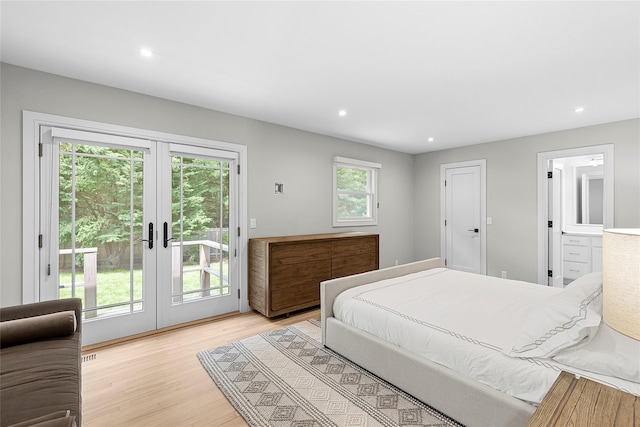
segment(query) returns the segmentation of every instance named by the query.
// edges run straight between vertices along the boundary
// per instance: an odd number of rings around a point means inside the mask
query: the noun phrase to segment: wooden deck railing
[[[71,286],[84,286],[84,306],[85,318],[93,318],[97,316],[97,310],[90,310],[97,308],[97,291],[96,287],[97,283],[97,255],[98,247],[93,248],[76,248],[75,251],[72,249],[62,249],[58,251],[60,255],[78,254],[82,254],[84,258],[83,262],[84,268],[84,281],[79,283],[70,283]],[[67,284],[60,284],[60,287],[64,287]]]
[[[229,252],[228,246],[211,240],[182,241],[182,246],[199,245],[199,266],[182,269],[182,255],[180,242],[173,242],[172,247],[172,289],[174,297],[183,295],[181,273],[200,271],[200,288],[203,296],[210,296],[211,275],[216,276],[224,282],[228,282],[228,277],[217,270],[211,268],[211,248],[219,250],[222,257],[222,252]],[[58,285],[62,287],[84,287],[84,308],[85,318],[96,318],[98,306],[97,301],[97,256],[98,248],[89,248],[63,249],[59,250],[59,255],[69,255],[74,254],[84,256],[83,265],[84,281]]]
[[[202,296],[209,296],[210,292],[211,274],[226,282],[228,277],[211,268],[210,248],[218,249],[221,252],[229,252],[228,246],[211,240],[195,240],[193,241],[186,241],[182,242],[182,246],[200,245],[199,256],[199,265],[191,268],[182,269],[181,254],[181,246],[180,242],[174,242],[172,249],[172,280],[173,286],[172,290],[174,298],[175,297],[183,294],[182,283],[180,279],[182,273],[200,271],[200,284],[202,291]]]

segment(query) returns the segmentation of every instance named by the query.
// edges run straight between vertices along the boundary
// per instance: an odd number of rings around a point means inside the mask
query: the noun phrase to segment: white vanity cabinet
[[[585,274],[596,271],[602,271],[602,237],[599,235],[569,234],[563,234],[563,276],[565,285],[569,282]]]

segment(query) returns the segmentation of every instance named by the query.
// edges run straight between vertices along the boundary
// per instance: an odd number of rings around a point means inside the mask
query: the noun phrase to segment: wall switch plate
[[[506,279],[507,279],[507,271],[502,271],[501,274],[501,278]]]
[[[487,225],[491,225],[492,223],[492,217],[487,217],[486,220]]]
[[[250,221],[250,228],[255,229],[257,226],[257,222],[255,218],[251,218]]]

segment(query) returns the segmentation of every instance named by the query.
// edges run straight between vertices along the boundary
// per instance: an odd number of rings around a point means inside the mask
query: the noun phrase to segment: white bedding
[[[499,279],[441,268],[437,268],[348,289],[336,298],[333,309],[336,318],[348,324],[468,376],[509,395],[537,405],[543,398],[561,370],[569,371],[616,387],[640,396],[640,384],[576,369],[545,358],[523,358],[507,356],[525,318],[530,311],[563,290],[519,281]]]

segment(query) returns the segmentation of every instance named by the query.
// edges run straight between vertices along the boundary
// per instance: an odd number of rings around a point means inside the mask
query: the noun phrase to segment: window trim
[[[378,185],[379,177],[379,171],[383,166],[379,163],[372,162],[335,156],[333,160],[333,227],[373,226],[378,225],[379,193]],[[338,167],[342,167],[365,170],[370,173],[370,189],[371,199],[369,207],[371,215],[364,218],[348,219],[350,218],[339,217],[338,210],[339,203],[338,200],[339,193],[337,187],[337,171]]]

